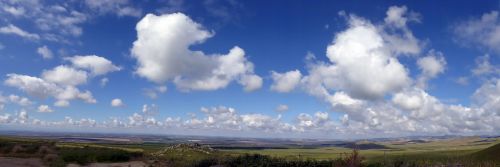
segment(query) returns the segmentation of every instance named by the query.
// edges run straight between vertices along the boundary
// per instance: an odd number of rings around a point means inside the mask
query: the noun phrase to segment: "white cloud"
[[[280,73],[273,71],[271,73],[273,81],[273,83],[271,86],[271,90],[278,92],[289,92],[293,90],[300,82],[301,77],[302,75],[299,70],[295,70],[293,71],[289,71],[285,73]]]
[[[500,67],[493,65],[490,62],[490,56],[488,55],[483,55],[485,56],[480,56],[475,59],[475,66],[473,70],[472,68],[472,74],[475,76],[481,76],[498,75],[500,72]]]
[[[57,106],[69,106],[69,100],[79,99],[84,101],[88,103],[96,103],[96,101],[92,96],[91,92],[87,91],[83,91],[83,92],[76,88],[72,86],[61,86],[54,83],[49,82],[37,77],[27,76],[28,75],[11,74],[7,74],[7,78],[3,83],[8,86],[15,87],[23,91],[32,96],[42,98],[53,97],[57,100],[55,104]]]
[[[128,16],[139,17],[142,15],[142,11],[140,8],[136,8],[132,6],[130,1],[128,0],[85,0],[85,3],[89,8],[94,10],[102,14],[111,13],[115,14],[119,16]]]
[[[42,75],[41,75],[44,80],[50,82],[62,85],[73,86],[74,86],[86,83],[88,78],[87,73],[87,72],[80,70],[75,69],[64,65],[60,65],[51,70],[47,70],[43,71]]]
[[[441,52],[436,52],[432,50],[431,50],[427,56],[419,58],[417,61],[417,64],[419,68],[422,72],[419,77],[418,80],[417,85],[422,88],[425,88],[427,83],[426,83],[429,79],[434,78],[439,74],[443,73],[445,70],[446,64],[447,64],[445,59]]]
[[[165,86],[157,86],[153,88],[145,88],[143,91],[145,95],[152,99],[154,99],[158,98],[159,94],[165,93],[167,91],[167,87]]]
[[[153,104],[149,105],[145,104],[144,106],[143,104],[142,112],[143,114],[148,115],[155,115],[159,113],[159,107],[157,105]]]
[[[256,89],[259,84],[257,76],[253,74],[253,64],[246,59],[244,50],[236,46],[231,49],[227,55],[218,54],[208,55],[200,51],[195,51],[189,50],[189,46],[201,43],[215,34],[206,30],[199,24],[190,19],[189,17],[181,13],[174,13],[158,16],[149,13],[138,23],[136,27],[138,38],[134,43],[131,51],[133,56],[138,62],[138,68],[135,70],[138,75],[156,83],[161,84],[167,81],[173,81],[177,88],[184,91],[195,90],[214,90],[226,87],[231,81],[238,80],[244,85],[246,90]],[[250,76],[250,79],[243,79]]]
[[[390,6],[386,13],[385,24],[381,26],[381,32],[380,32],[390,49],[392,51],[396,53],[396,55],[418,55],[421,51],[421,45],[418,39],[415,38],[413,34],[407,26],[408,23],[413,22],[420,22],[420,14],[412,11],[408,11],[407,6]]]
[[[47,105],[40,105],[38,108],[38,112],[45,112],[43,113],[49,112],[53,112],[53,110]]]
[[[344,90],[352,96],[358,98],[367,98],[372,99],[381,97],[388,93],[396,91],[407,85],[409,81],[408,73],[404,67],[395,57],[396,56],[388,52],[391,48],[385,45],[384,39],[377,28],[367,21],[356,17],[351,17],[349,21],[350,23],[350,28],[336,35],[334,42],[327,48],[327,56],[333,64],[334,80],[338,82],[332,84],[335,88]]]
[[[28,111],[22,110],[16,115],[18,115],[16,120],[17,120],[18,123],[24,124],[28,123],[29,116],[27,112]]]
[[[17,7],[8,6],[4,6],[2,9],[6,12],[13,15],[17,17],[21,16],[25,14],[25,9],[21,7],[15,8]]]
[[[275,110],[277,112],[285,112],[289,110],[289,109],[288,105],[281,104],[277,106]]]
[[[315,129],[321,129],[325,128],[328,129],[331,125],[329,121],[329,114],[326,112],[316,112],[313,117],[310,115],[305,113],[301,113],[296,117],[297,127],[296,127],[298,131],[303,132],[307,131],[311,131]]]
[[[392,102],[398,106],[406,110],[416,110],[421,108],[423,104],[424,103],[422,98],[421,97],[421,93],[424,93],[422,92],[401,92],[395,94],[392,99]]]
[[[247,128],[251,129],[262,130],[268,132],[276,132],[280,128],[278,120],[269,116],[261,114],[244,114],[246,115],[241,115],[241,121],[243,125]]]
[[[100,86],[102,87],[106,86],[109,81],[109,79],[107,78],[102,78],[100,81]]]
[[[0,123],[4,124],[11,123],[13,120],[12,116],[9,114],[3,114],[5,115],[0,115]]]
[[[460,22],[453,26],[454,28],[454,32],[460,43],[467,44],[474,44],[472,45],[479,44],[483,48],[500,53],[499,44],[500,46],[500,20],[498,11],[491,11],[490,13],[485,13],[479,18],[473,18]]]
[[[16,104],[23,107],[27,107],[30,106],[35,103],[36,102],[34,102],[30,100],[26,97],[22,97],[17,95],[11,94],[8,96],[3,96],[1,92],[0,93],[0,111],[2,111],[4,109],[5,105],[11,103]]]
[[[256,75],[245,75],[240,79],[239,83],[243,86],[245,91],[250,92],[261,88],[263,83],[263,79],[260,77]]]
[[[44,46],[37,48],[37,53],[41,55],[43,59],[49,59],[53,58],[53,54],[51,50],[46,46],[44,44]]]
[[[116,98],[112,100],[110,104],[111,104],[112,107],[119,107],[124,106],[124,104],[121,99]]]
[[[13,103],[15,103],[21,106],[28,106],[33,104],[35,102],[30,101],[27,97],[19,97],[21,96],[11,94],[11,95],[8,96],[9,101]]]
[[[121,70],[121,68],[115,65],[110,61],[106,58],[95,55],[87,55],[85,56],[76,56],[64,58],[64,60],[70,61],[74,67],[80,68],[83,69],[90,70],[91,74],[95,76],[107,74],[107,73]]]
[[[354,99],[344,92],[340,91],[341,92],[334,92],[336,93],[332,96],[329,96],[327,100],[335,110],[336,109],[347,111],[350,111],[355,110],[360,108],[364,103],[363,101],[358,99]]]
[[[394,26],[398,28],[406,28],[408,21],[413,21],[420,22],[420,17],[418,13],[412,12],[408,12],[408,10],[406,6],[393,6],[389,7],[386,13],[386,16],[384,20],[386,24]]]
[[[27,32],[16,26],[12,24],[9,24],[9,25],[2,27],[0,27],[0,33],[7,34],[11,34],[19,36],[28,39],[33,40],[37,40],[41,37],[37,34],[35,34]]]
[[[500,79],[494,79],[492,80],[487,82],[483,84],[480,88],[476,90],[473,96],[473,101],[483,109],[491,112],[496,113],[497,116],[500,117]]]
[[[11,32],[16,32],[28,38],[36,40],[39,39],[64,43],[70,43],[70,39],[66,37],[78,37],[83,33],[83,29],[79,26],[91,17],[91,15],[82,13],[79,7],[75,4],[80,2],[62,2],[44,1],[34,0],[32,1],[2,1],[0,4],[4,10],[0,10],[0,15],[4,18],[6,22],[14,22],[21,21],[27,25],[29,25],[38,29],[37,34],[29,33],[17,30],[14,27],[16,26],[10,26]],[[12,17],[13,14],[16,17]]]

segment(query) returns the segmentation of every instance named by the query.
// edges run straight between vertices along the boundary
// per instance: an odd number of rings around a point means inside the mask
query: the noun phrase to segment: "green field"
[[[423,143],[407,143],[383,142],[377,143],[389,147],[386,149],[378,149],[360,150],[360,155],[364,158],[365,162],[371,163],[378,162],[402,160],[409,161],[441,162],[464,161],[473,161],[478,158],[471,155],[476,152],[500,143],[500,139],[495,139],[487,141],[483,141],[484,139],[477,137],[471,137],[467,138],[455,139],[449,140],[435,141]],[[261,154],[276,157],[281,157],[295,159],[299,158],[308,159],[317,159],[322,160],[342,158],[352,152],[353,149],[337,147],[319,147],[321,148],[303,149],[294,148],[288,149],[264,149],[254,150],[248,149],[222,150],[232,154]],[[500,153],[494,161],[500,162]]]
[[[270,166],[286,166],[292,164],[299,166],[328,166],[340,162],[345,164],[353,155],[353,149],[340,147],[311,147],[305,148],[293,147],[274,149],[258,148],[250,147],[243,149],[239,147],[223,149],[213,149],[207,145],[188,144],[156,143],[152,142],[136,143],[63,142],[54,140],[12,137],[0,137],[0,156],[28,158],[32,157],[45,159],[48,166],[63,166],[70,163],[86,164],[96,162],[111,162],[142,161],[153,166],[165,166],[166,164],[176,166],[207,166],[215,164],[241,164],[232,166],[246,166],[243,164],[266,164],[280,162]],[[371,142],[357,142],[358,146],[368,145],[377,147],[377,149],[358,149],[364,166],[413,166],[420,166],[440,164],[453,164],[457,163],[467,166],[475,166],[480,163],[484,166],[494,166],[500,164],[500,138],[493,138],[468,137],[452,139],[413,142],[411,141]],[[47,155],[53,156],[47,160]]]

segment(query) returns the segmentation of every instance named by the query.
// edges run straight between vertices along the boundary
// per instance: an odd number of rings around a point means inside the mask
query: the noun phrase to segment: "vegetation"
[[[86,164],[93,162],[124,162],[128,161],[142,157],[142,152],[131,152],[123,150],[118,149],[104,148],[89,147],[77,148],[73,148],[67,147],[69,148],[63,148],[59,150],[59,154],[62,160],[65,162],[71,163]]]
[[[178,166],[182,167],[211,166],[217,165],[230,167],[249,166],[310,166],[321,167],[326,166],[373,167],[382,166],[386,167],[451,165],[460,166],[494,166],[500,164],[500,142],[496,138],[487,140],[478,137],[457,139],[413,142],[378,142],[374,143],[366,142],[359,142],[363,147],[348,144],[344,147],[314,147],[300,148],[296,147],[268,149],[259,147],[214,149],[209,146],[194,143],[186,144],[138,143],[98,143],[64,142],[53,140],[0,137],[0,156],[27,158],[41,158],[47,166],[65,166],[70,163],[87,164],[97,162],[116,162],[141,161],[151,166]]]
[[[477,152],[471,155],[474,159],[485,161],[492,160],[500,164],[500,143],[485,149]]]

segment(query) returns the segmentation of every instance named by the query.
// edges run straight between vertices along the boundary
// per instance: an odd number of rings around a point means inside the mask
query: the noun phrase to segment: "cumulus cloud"
[[[45,45],[44,46],[37,48],[37,53],[42,56],[43,59],[49,59],[53,58],[53,54],[51,50]]]
[[[239,47],[235,46],[226,54],[217,54],[207,55],[201,51],[193,51],[188,48],[192,45],[202,43],[215,34],[204,29],[202,25],[198,24],[182,13],[174,13],[158,16],[151,14],[146,15],[136,26],[137,34],[137,40],[135,41],[131,50],[133,57],[137,59],[138,63],[136,74],[156,83],[161,84],[167,81],[172,81],[176,85],[178,89],[186,91],[193,90],[214,90],[226,87],[230,82],[235,80],[244,86],[247,91],[257,89],[261,84],[261,79],[253,73],[253,64],[246,59],[244,50]]]
[[[500,79],[495,79],[488,81],[482,85],[479,89],[476,90],[473,96],[473,99],[477,105],[482,106],[480,107],[484,109],[491,112],[496,113],[496,116],[500,117]]]
[[[151,104],[149,105],[145,104],[144,106],[143,104],[142,112],[143,114],[148,115],[155,115],[159,113],[159,107],[155,104]]]
[[[422,72],[418,79],[417,84],[420,88],[425,88],[427,83],[426,83],[428,79],[434,78],[439,74],[444,72],[445,71],[446,61],[443,56],[441,52],[430,51],[428,55],[424,57],[422,57],[417,60],[417,64],[419,68]]]
[[[26,110],[23,109],[21,110],[17,113],[17,117],[15,121],[18,123],[22,124],[26,124],[30,122],[27,121],[29,120],[29,116]]]
[[[55,104],[57,106],[69,106],[69,100],[79,99],[84,101],[88,103],[96,103],[96,101],[93,97],[91,91],[81,91],[73,86],[65,86],[54,84],[56,83],[49,82],[41,78],[24,75],[14,74],[7,74],[7,78],[3,83],[8,86],[15,87],[23,91],[32,96],[42,98],[53,97],[57,100]]]
[[[261,88],[263,83],[263,79],[260,77],[256,75],[245,75],[240,79],[239,83],[243,86],[245,91],[250,92]]]
[[[386,18],[385,16],[384,21],[389,25],[391,25],[400,28],[406,28],[406,26],[409,21],[413,21],[420,22],[420,14],[419,14],[415,12],[408,12],[408,8],[405,6],[393,6],[389,7],[386,13]]]
[[[376,27],[367,21],[356,17],[351,17],[350,21],[350,28],[336,35],[334,42],[327,48],[327,56],[333,64],[333,80],[338,81],[332,83],[334,87],[344,90],[354,97],[367,99],[379,98],[388,93],[396,91],[407,85],[409,80],[407,72],[403,65],[399,62],[391,52],[387,52],[392,49],[385,45],[384,39],[378,31]]]
[[[75,69],[64,65],[60,65],[51,70],[47,70],[43,71],[42,75],[41,75],[44,80],[50,82],[62,85],[69,86],[74,86],[86,83],[87,81],[88,75],[87,77],[87,72],[80,70]]]
[[[331,127],[334,127],[329,120],[329,114],[326,112],[316,112],[312,117],[310,114],[304,113],[300,113],[296,118],[296,123],[297,121],[296,127],[297,131],[303,132],[308,131],[315,129],[325,130],[325,128],[327,129]]]
[[[115,98],[116,99],[112,99],[111,103],[110,103],[112,107],[119,107],[124,106],[124,104],[121,99]]]
[[[8,96],[8,100],[12,103],[15,103],[21,106],[28,106],[33,104],[35,102],[33,102],[26,97],[22,97],[17,95],[12,94]]]
[[[289,71],[285,73],[280,73],[273,71],[271,72],[271,76],[273,80],[273,84],[271,86],[271,90],[278,92],[289,92],[293,90],[300,82],[301,77],[302,75],[300,71],[299,70],[295,70],[293,71]]]
[[[455,35],[460,43],[467,44],[477,44],[483,48],[495,52],[500,53],[500,49],[498,47],[500,44],[500,20],[498,11],[492,11],[488,13],[484,13],[481,17],[473,18],[460,22],[453,26]]]
[[[48,112],[53,112],[53,110],[47,105],[40,105],[38,108],[38,112],[45,112],[43,113]]]
[[[25,38],[31,40],[37,40],[41,37],[37,34],[27,32],[16,26],[12,24],[9,24],[9,25],[2,27],[0,27],[0,33],[5,34],[10,34],[19,36],[23,38]]]
[[[65,65],[59,65],[52,69],[43,71],[40,78],[32,76],[16,74],[15,73],[7,74],[7,79],[3,82],[8,86],[15,87],[27,93],[32,96],[43,98],[52,97],[56,99],[55,106],[61,107],[70,106],[70,100],[80,99],[88,103],[95,103],[97,102],[90,91],[80,91],[77,86],[84,84],[91,78],[100,75],[104,75],[110,72],[117,71],[121,69],[105,58],[94,55],[89,56],[76,56],[64,58],[64,59],[71,62],[71,66]]]
[[[35,103],[26,97],[19,96],[17,95],[11,94],[7,96],[3,96],[1,92],[0,93],[0,111],[2,111],[6,104],[11,104],[9,103],[16,104],[22,107],[26,107],[30,106]]]
[[[4,124],[11,123],[13,119],[11,115],[9,114],[2,114],[4,115],[0,115],[0,123]]]
[[[95,55],[87,55],[85,56],[76,56],[64,58],[64,60],[71,62],[74,67],[82,69],[88,70],[92,73],[91,74],[95,76],[107,74],[107,73],[121,70],[121,68],[115,65],[109,60],[103,57],[102,57]]]

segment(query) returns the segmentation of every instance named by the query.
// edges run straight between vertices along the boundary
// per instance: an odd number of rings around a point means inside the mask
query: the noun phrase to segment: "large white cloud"
[[[380,34],[379,29],[367,21],[357,17],[351,16],[349,21],[350,27],[346,30],[338,34],[333,42],[327,49],[327,56],[332,63],[335,83],[332,85],[334,88],[344,90],[354,97],[359,98],[370,99],[383,97],[385,94],[399,90],[408,84],[410,80],[408,73],[404,66],[396,59],[396,55],[391,52],[391,48],[387,46],[382,35]]]
[[[253,72],[253,64],[246,59],[244,50],[239,47],[235,46],[226,54],[217,54],[207,55],[200,51],[193,51],[188,48],[192,45],[202,43],[215,34],[206,30],[199,24],[190,19],[189,17],[181,13],[175,13],[158,16],[151,14],[146,15],[136,26],[137,34],[137,40],[135,41],[131,50],[133,57],[137,59],[138,63],[136,71],[137,74],[159,84],[169,81],[173,81],[180,90],[214,90],[226,87],[231,81],[238,80],[240,84],[244,85],[246,90],[253,90],[259,87],[262,83]]]

